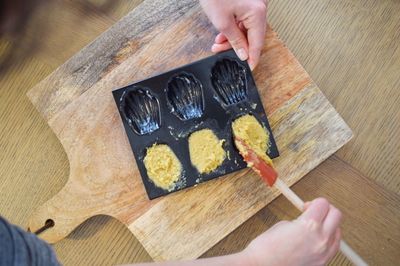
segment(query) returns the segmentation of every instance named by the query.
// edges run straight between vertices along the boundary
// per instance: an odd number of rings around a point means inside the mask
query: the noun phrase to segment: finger
[[[247,34],[249,46],[249,58],[248,62],[250,66],[251,70],[255,68],[259,61],[260,56],[262,48],[263,48],[265,39],[266,23],[265,18],[263,19],[259,19],[262,20],[254,25],[258,25],[256,27],[252,27],[248,29]]]
[[[253,15],[246,20],[243,21],[244,25],[247,30],[247,35],[249,46],[249,58],[248,63],[253,70],[258,63],[260,56],[264,43],[266,27],[267,15],[267,3],[253,2]]]
[[[310,206],[311,202],[307,201],[306,203],[305,201],[303,208],[303,212]]]
[[[214,42],[217,44],[221,44],[227,41],[227,40],[226,36],[222,33],[219,33],[215,38]]]
[[[238,25],[239,29],[243,31],[243,32],[247,31],[247,30],[244,25],[243,22],[239,22]]]
[[[328,213],[330,205],[328,201],[326,199],[322,198],[318,198],[314,200],[313,200],[308,207],[304,212],[299,218],[301,220],[312,220],[318,223],[322,223]]]
[[[285,220],[282,221],[280,221],[272,226],[272,227],[268,229],[270,230],[277,228],[275,227],[280,227],[290,223],[292,222]]]
[[[324,221],[323,227],[323,231],[328,234],[330,235],[334,235],[340,224],[342,219],[342,214],[337,208],[332,205],[330,205],[329,211]]]
[[[327,261],[331,260],[337,253],[340,247],[341,233],[341,232],[340,228],[338,228],[335,233],[335,235],[331,244],[328,251],[327,256]]]
[[[232,47],[235,51],[238,57],[243,61],[248,59],[248,46],[247,39],[245,35],[239,28],[233,18],[232,19],[232,20],[228,27],[226,27],[220,31],[227,37],[227,38]]]
[[[219,44],[213,44],[211,48],[211,51],[214,53],[216,53],[228,50],[232,48],[231,44],[230,43],[226,41],[226,42]]]

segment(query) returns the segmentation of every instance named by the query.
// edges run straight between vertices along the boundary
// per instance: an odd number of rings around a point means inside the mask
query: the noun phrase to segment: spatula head
[[[268,185],[272,187],[277,179],[278,175],[274,168],[273,169],[272,160],[267,161],[263,159],[259,156],[241,139],[237,137],[234,137],[235,144],[243,158],[246,162],[253,170],[259,174]]]

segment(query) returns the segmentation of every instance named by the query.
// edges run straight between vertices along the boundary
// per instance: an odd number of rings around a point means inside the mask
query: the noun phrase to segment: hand
[[[341,236],[341,232],[339,226],[342,216],[340,211],[330,204],[326,199],[318,198],[306,204],[304,213],[295,220],[290,222],[286,221],[280,222],[264,233],[252,241],[247,248],[238,253],[219,257],[207,258],[198,260],[178,262],[164,262],[156,265],[173,266],[184,265],[190,266],[205,265],[228,265],[232,266],[239,265],[249,265],[253,266],[266,265],[270,266],[293,265],[305,265],[309,266],[320,265],[324,265],[338,252]],[[137,264],[140,265],[155,265],[157,264]]]
[[[324,265],[338,252],[341,236],[341,232],[339,226],[342,216],[341,212],[329,203],[326,199],[318,198],[306,204],[306,209],[303,214],[293,221],[283,221],[278,223],[270,229],[252,241],[242,254],[250,261],[251,265]]]
[[[258,63],[261,51],[263,47],[266,28],[267,0],[200,0],[202,7],[210,20],[220,33],[216,36],[215,41],[211,48],[214,53],[219,52],[233,48],[238,56],[242,61],[247,60],[252,70]]]

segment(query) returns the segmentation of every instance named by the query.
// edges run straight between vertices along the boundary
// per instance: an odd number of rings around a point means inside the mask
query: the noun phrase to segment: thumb
[[[248,59],[248,44],[247,39],[245,35],[241,29],[240,29],[235,21],[231,21],[230,26],[221,31],[224,34],[239,58],[240,58],[240,60],[244,61]]]

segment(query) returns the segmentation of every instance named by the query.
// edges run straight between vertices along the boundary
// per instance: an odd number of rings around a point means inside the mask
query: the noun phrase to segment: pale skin
[[[340,225],[342,217],[342,213],[324,198],[319,198],[305,204],[302,214],[296,219],[292,221],[283,221],[276,224],[271,228],[257,237],[245,248],[240,252],[224,256],[188,261],[136,264],[151,266],[180,266],[184,265],[191,266],[201,265],[220,266],[225,265],[229,266],[242,265],[254,266],[269,265],[273,266],[290,265],[325,265],[337,253],[341,236]],[[219,32],[216,36],[211,50],[216,53],[233,48],[241,60],[247,61],[252,69],[257,66],[264,43],[266,26],[267,0],[200,0],[201,5],[212,23]],[[26,242],[19,252],[26,251],[27,256],[26,260],[40,257],[50,259],[50,249],[43,253],[39,251],[44,245],[34,244],[35,240],[30,238],[30,245]],[[14,240],[0,243],[0,250],[3,246],[7,247],[28,239],[28,234],[24,237],[22,231],[13,227],[0,217],[0,224],[9,232],[11,236],[19,236],[18,241]],[[23,1],[15,1],[17,5],[5,5],[7,9],[7,18],[14,18],[18,12],[17,8]],[[18,257],[18,252],[14,252],[13,256]],[[0,18],[0,23],[5,22]],[[12,235],[15,230],[17,234]]]
[[[190,261],[184,261],[157,263],[138,264],[144,266],[156,265],[163,266],[185,266],[208,265],[212,266],[229,265],[269,266],[296,265],[304,265],[311,266],[324,265],[328,263],[338,251],[341,237],[341,231],[339,227],[342,217],[342,213],[324,198],[318,198],[306,204],[304,212],[296,219],[292,221],[283,221],[278,223],[255,239],[241,252],[229,255]]]
[[[204,11],[219,33],[215,38],[214,44],[212,45],[211,50],[216,53],[233,48],[241,60],[247,60],[251,69],[254,69],[258,64],[262,48],[264,44],[267,16],[267,0],[199,0]]]
[[[241,252],[224,256],[188,261],[138,264],[143,265],[177,266],[185,265],[189,266],[204,265],[218,266],[223,265],[246,265],[253,266],[270,265],[274,266],[289,265],[326,265],[338,251],[341,235],[340,225],[342,217],[342,213],[324,198],[319,198],[305,204],[304,212],[296,219],[292,221],[281,221],[255,239]],[[247,60],[252,70],[258,64],[264,41],[266,26],[267,1],[261,0],[199,0],[208,17],[219,32],[211,49],[215,53],[233,48],[241,60]]]

